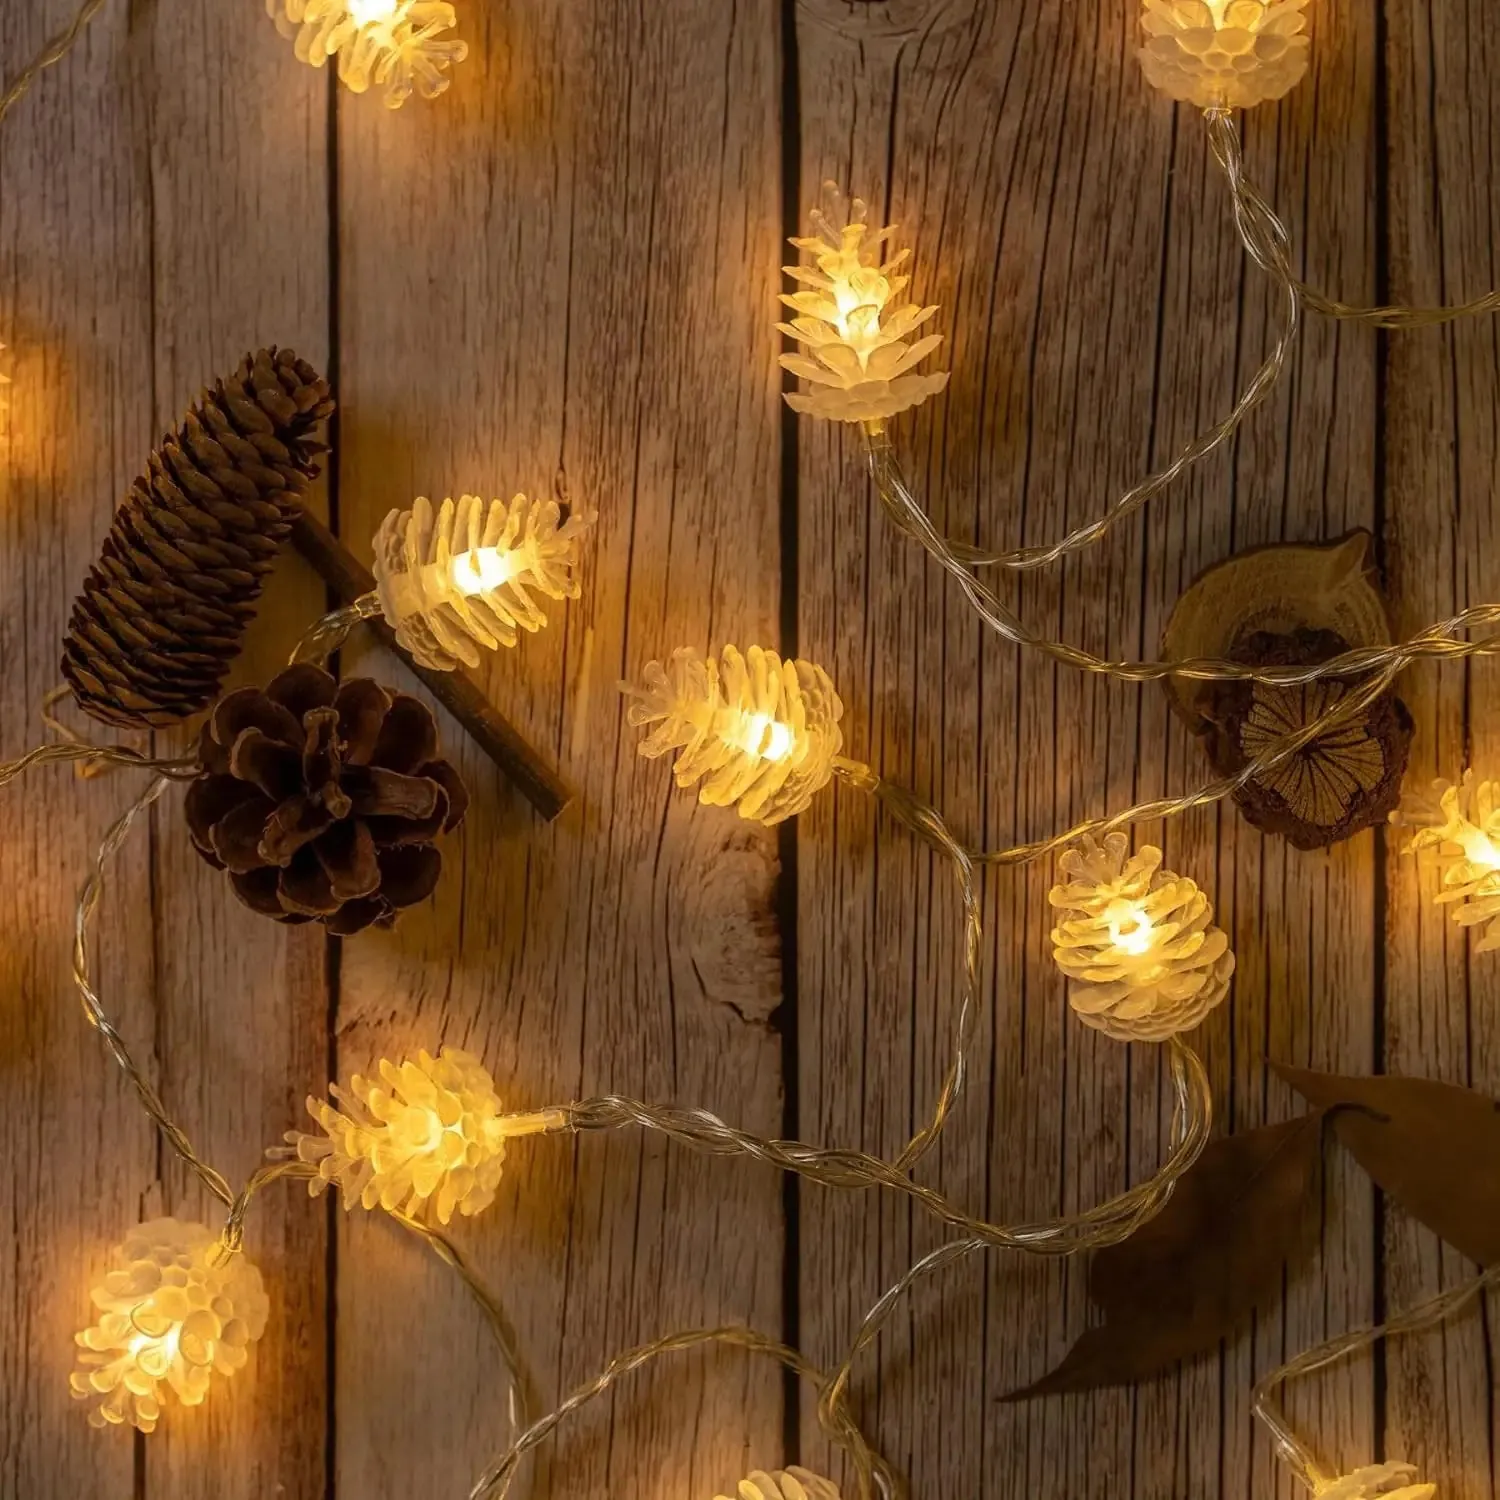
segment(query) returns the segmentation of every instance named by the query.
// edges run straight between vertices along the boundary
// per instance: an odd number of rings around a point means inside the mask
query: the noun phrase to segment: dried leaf
[[[1180,1360],[1214,1349],[1252,1309],[1278,1290],[1283,1266],[1298,1246],[1311,1204],[1321,1156],[1322,1110],[1290,1121],[1245,1132],[1211,1144],[1179,1184],[1167,1207],[1128,1239],[1095,1255],[1090,1275],[1090,1296],[1105,1314],[1105,1323],[1084,1333],[1058,1367],[1032,1385],[1005,1397],[1008,1401],[1134,1382],[1160,1374]]]
[[[1430,1080],[1394,1077],[1348,1078],[1274,1065],[1276,1073],[1312,1103],[1329,1111],[1334,1132],[1371,1178],[1407,1212],[1467,1256],[1485,1265],[1500,1261],[1500,1103],[1475,1091]]]

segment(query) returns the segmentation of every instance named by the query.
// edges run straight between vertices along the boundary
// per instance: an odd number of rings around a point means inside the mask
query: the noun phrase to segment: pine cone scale
[[[174,434],[164,439],[128,492],[73,610],[61,668],[83,710],[107,722],[141,728],[170,724],[210,703],[256,607],[263,582],[301,509],[303,495],[322,449],[311,430],[334,409],[325,380],[291,351],[271,349],[247,356],[235,374],[204,393]],[[153,655],[142,648],[147,637],[162,649]]]
[[[441,857],[431,840],[460,822],[468,801],[455,768],[438,758],[437,728],[427,707],[363,679],[340,685],[319,667],[305,665],[288,668],[263,691],[247,687],[224,697],[211,714],[200,741],[201,774],[190,790],[185,807],[194,844],[209,862],[227,870],[237,897],[254,910],[284,921],[320,920],[335,934],[349,935],[373,924],[390,925],[399,911],[428,897],[441,874]],[[351,754],[383,756],[408,769],[352,762]]]

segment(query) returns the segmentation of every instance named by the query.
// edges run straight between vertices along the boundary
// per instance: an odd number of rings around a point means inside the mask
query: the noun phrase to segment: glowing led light
[[[742,727],[737,730],[732,727],[720,733],[725,742],[769,762],[778,762],[786,758],[794,749],[795,737],[790,727],[766,714],[755,713],[745,716]]]
[[[469,596],[498,588],[531,567],[531,550],[524,548],[502,551],[495,548],[480,548],[454,558],[450,565],[450,578],[453,585],[460,593]]]
[[[1310,43],[1306,33],[1306,0],[1143,0],[1142,25],[1147,40],[1140,56],[1147,83],[1170,97],[1205,109],[1244,108],[1281,98],[1301,80],[1308,68]]]
[[[564,1122],[560,1110],[515,1115],[503,1112],[491,1076],[478,1059],[460,1049],[444,1048],[437,1060],[425,1051],[398,1064],[382,1058],[376,1080],[354,1075],[347,1092],[334,1085],[329,1090],[337,1105],[309,1098],[306,1107],[323,1132],[320,1136],[293,1132],[286,1136],[300,1160],[318,1168],[308,1187],[313,1196],[336,1184],[342,1189],[344,1205],[399,1212],[431,1224],[447,1224],[455,1211],[470,1217],[483,1211],[495,1199],[509,1138],[560,1128]]]
[[[349,13],[355,24],[362,27],[391,20],[398,14],[400,0],[348,0]]]
[[[1084,1023],[1122,1041],[1160,1041],[1196,1026],[1226,997],[1235,962],[1224,932],[1212,924],[1213,907],[1194,881],[1160,869],[1161,850],[1146,846],[1130,857],[1125,834],[1111,833],[1101,847],[1087,837],[1058,861],[1062,880],[1049,894],[1049,902],[1061,912],[1052,934],[1055,962],[1070,979],[1068,1001]]]
[[[1438,904],[1454,905],[1453,920],[1461,926],[1482,928],[1475,953],[1500,949],[1500,827],[1500,783],[1475,780],[1472,770],[1467,770],[1457,785],[1440,778],[1424,792],[1404,792],[1401,805],[1391,815],[1391,823],[1416,830],[1404,848],[1408,854],[1434,850],[1442,875],[1442,888],[1435,899]]]
[[[631,702],[626,716],[631,726],[654,726],[639,748],[648,759],[678,751],[674,772],[679,787],[698,786],[699,801],[709,805],[738,807],[741,816],[770,825],[801,812],[830,779],[843,742],[839,722],[844,708],[824,670],[802,660],[783,660],[775,653],[753,646],[744,654],[727,645],[719,656],[704,657],[690,648],[679,648],[667,663],[648,662],[641,685],[619,684]]]
[[[1348,1475],[1319,1484],[1314,1493],[1317,1500],[1431,1500],[1436,1494],[1436,1485],[1417,1482],[1417,1470],[1411,1465],[1395,1461],[1363,1467]]]
[[[1111,942],[1126,954],[1134,956],[1147,953],[1155,942],[1155,926],[1141,903],[1124,901],[1111,904],[1105,914]]]
[[[812,264],[784,267],[786,274],[807,288],[780,298],[798,316],[777,328],[803,346],[807,353],[781,355],[781,365],[807,383],[806,392],[788,392],[785,399],[794,410],[830,420],[879,423],[924,401],[946,387],[948,373],[916,374],[913,368],[941,345],[942,336],[933,333],[908,344],[907,337],[937,312],[936,306],[894,305],[911,278],[894,274],[911,253],[904,250],[882,263],[880,256],[895,227],[869,234],[866,204],[859,199],[846,203],[831,183],[824,188],[832,203],[832,218],[820,209],[811,214],[812,236],[789,241],[812,257]]]
[[[283,35],[294,39],[297,58],[317,68],[336,57],[340,81],[358,94],[375,85],[384,87],[386,107],[399,108],[415,92],[432,99],[449,88],[451,67],[467,56],[467,42],[442,36],[457,25],[457,12],[449,0],[266,0],[267,9]]]
[[[557,600],[577,598],[580,590],[576,576],[581,538],[594,521],[592,513],[574,513],[563,522],[559,505],[517,495],[508,503],[466,495],[456,501],[446,498],[436,510],[426,497],[418,497],[409,511],[391,510],[376,534],[374,569],[382,611],[401,643],[420,664],[439,671],[480,664],[481,650],[516,645],[519,630],[536,633],[548,620],[532,592]]]
[[[114,1252],[112,1268],[91,1296],[100,1318],[75,1338],[81,1352],[69,1385],[76,1399],[93,1402],[88,1421],[98,1427],[129,1424],[146,1433],[153,1431],[168,1401],[195,1407],[205,1399],[215,1373],[228,1377],[246,1364],[249,1346],[262,1336],[270,1309],[259,1271],[241,1255],[225,1252],[216,1233],[206,1226],[165,1218],[137,1227]]]

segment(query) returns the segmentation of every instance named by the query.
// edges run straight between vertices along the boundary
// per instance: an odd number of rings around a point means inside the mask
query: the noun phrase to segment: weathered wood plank
[[[1245,268],[1197,119],[1150,96],[1133,61],[1134,7],[1120,2],[1096,13],[958,6],[802,6],[803,199],[829,175],[888,205],[917,248],[917,296],[943,304],[955,377],[949,392],[901,432],[919,483],[946,529],[1005,547],[1051,539],[1084,520],[1226,408],[1269,344],[1265,298]],[[802,426],[802,653],[826,661],[852,701],[854,746],[995,843],[1038,835],[1081,816],[1202,780],[1205,766],[1157,692],[1083,681],[987,640],[932,567],[872,518],[850,445]],[[996,1409],[993,1398],[1049,1368],[1084,1325],[1081,1274],[1000,1261],[920,1297],[885,1349],[892,1366],[865,1381],[876,1426],[917,1484],[1004,1494],[1248,1494],[1272,1483],[1270,1450],[1250,1437],[1247,1396],[1255,1374],[1372,1306],[1373,1238],[1356,1173],[1335,1168],[1323,1248],[1280,1311],[1218,1361],[1143,1390]],[[954,987],[957,929],[945,873],[846,802],[801,824],[801,1132],[892,1150],[937,1088],[952,1012],[930,998]],[[1297,355],[1288,392],[1252,422],[1233,461],[1221,457],[1087,557],[1011,586],[1023,617],[1099,651],[1153,655],[1170,605],[1198,569],[1253,541],[1326,535],[1373,520],[1374,360],[1366,340],[1322,330]],[[928,1177],[1003,1217],[1083,1207],[1150,1173],[1162,1152],[1165,1101],[1156,1061],[1086,1033],[1068,1013],[1047,946],[1049,868],[991,882],[988,1004],[971,1095]],[[1223,814],[1143,832],[1216,895],[1242,960],[1235,1000],[1202,1034],[1223,1115],[1236,1129],[1290,1113],[1294,1103],[1264,1082],[1267,1055],[1365,1071],[1371,1063],[1373,862],[1369,837],[1330,858],[1296,855]],[[1374,56],[1369,36],[1319,61],[1318,90],[1250,127],[1251,164],[1281,202],[1313,204],[1308,232],[1337,276],[1356,286],[1373,280],[1368,133],[1348,144],[1342,119],[1368,120]],[[804,1203],[803,1338],[815,1346],[842,1341],[862,1307],[933,1237],[891,1206],[824,1202]],[[1373,1427],[1368,1381],[1355,1373],[1323,1386],[1323,1430],[1364,1435]],[[836,1066],[851,1051],[862,1057],[856,1086]]]
[[[1500,282],[1494,243],[1496,220],[1494,163],[1500,130],[1493,85],[1495,43],[1478,12],[1393,1],[1387,9],[1389,294],[1423,304],[1469,298]],[[1446,331],[1397,334],[1389,338],[1385,502],[1387,550],[1403,629],[1409,631],[1472,603],[1500,598],[1500,564],[1495,554],[1497,331],[1489,320]],[[1387,870],[1385,1066],[1390,1072],[1445,1079],[1500,1096],[1500,970],[1430,901],[1438,886],[1434,870],[1400,854],[1400,836],[1392,836]],[[1415,1463],[1443,1492],[1480,1500],[1500,1490],[1500,1456],[1494,1451],[1496,1328],[1494,1305],[1485,1319],[1472,1312],[1442,1330],[1392,1343],[1374,1356],[1385,1377],[1385,1439],[1389,1454]],[[1418,723],[1411,780],[1458,776],[1467,763],[1483,778],[1500,766],[1500,678],[1492,661],[1471,667],[1409,671],[1405,695]],[[1473,1275],[1473,1266],[1389,1205],[1384,1212],[1384,1307],[1397,1312]]]
[[[141,198],[151,252],[153,359],[149,372],[157,431],[171,429],[199,390],[261,344],[286,344],[326,368],[329,324],[328,77],[301,66],[259,5],[159,9],[137,24],[126,57],[143,112]],[[324,936],[316,927],[282,928],[247,911],[190,847],[176,790],[159,805],[153,830],[158,1051],[165,1099],[205,1153],[236,1187],[303,1114],[303,1100],[325,1082],[328,1018]],[[255,1201],[245,1247],[266,1278],[273,1315],[249,1367],[189,1421],[177,1412],[147,1444],[144,1477],[147,1500],[241,1500],[322,1494],[327,1416],[327,1214],[296,1189],[275,1186]],[[231,684],[268,681],[324,604],[324,588],[289,550],[264,600]],[[170,1211],[216,1223],[222,1212],[176,1163],[166,1164],[164,1202]]]
[[[451,845],[437,901],[397,929],[344,947],[336,1048],[341,1075],[417,1045],[458,1044],[482,1054],[517,1107],[610,1089],[709,1105],[765,1134],[780,1126],[779,954],[774,919],[776,840],[674,790],[666,765],[638,762],[613,682],[680,644],[771,638],[779,600],[774,297],[779,186],[775,6],[526,1],[468,26],[473,53],[442,102],[389,116],[372,100],[340,99],[341,535],[362,556],[383,513],[419,494],[552,494],[600,512],[578,602],[487,670],[493,701],[562,766],[580,800],[547,828],[445,722],[445,741],[476,793],[467,828]],[[456,1234],[504,1298],[547,1404],[627,1345],[694,1322],[736,1318],[779,1330],[783,1255],[780,1184],[764,1170],[705,1162],[631,1136],[518,1144],[498,1203]],[[340,1226],[336,1377],[338,1491],[370,1497],[460,1493],[508,1436],[498,1358],[458,1287],[388,1225],[357,1217]],[[750,1465],[781,1461],[781,1384],[775,1370],[729,1359],[660,1369],[568,1427],[538,1473],[544,1492],[728,1491]],[[389,660],[358,653],[357,667],[387,675]]]
[[[150,355],[150,310],[145,292],[149,247],[137,189],[144,171],[139,98],[118,87],[126,27],[122,11],[105,16],[65,69],[49,75],[12,112],[0,133],[0,274],[8,406],[0,433],[0,575],[3,579],[4,755],[15,757],[41,739],[38,700],[57,680],[60,642],[72,596],[133,468],[132,443],[146,438],[154,421],[141,363]],[[7,1394],[0,1422],[0,1494],[42,1496],[78,1493],[123,1500],[131,1495],[136,1455],[129,1435],[91,1433],[67,1391],[76,1334],[92,1317],[88,1291],[105,1268],[107,1255],[151,1200],[156,1145],[134,1099],[80,1016],[67,958],[75,889],[98,838],[134,777],[84,783],[56,770],[39,772],[5,792],[8,835],[0,849],[0,908],[7,937],[0,954],[5,1000],[0,1006],[0,1221],[6,1225],[5,1268],[0,1275],[0,1372]],[[126,1034],[149,1056],[153,1015],[149,852],[143,842],[123,853],[114,890],[100,917],[98,980]],[[18,59],[39,49],[54,22],[29,5],[0,14],[0,57]]]

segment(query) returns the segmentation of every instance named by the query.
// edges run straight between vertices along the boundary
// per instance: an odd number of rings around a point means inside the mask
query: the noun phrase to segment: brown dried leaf
[[[1091,1266],[1089,1292],[1106,1317],[1103,1325],[1087,1330],[1055,1369],[1030,1386],[1006,1396],[1007,1401],[1134,1382],[1158,1375],[1183,1359],[1214,1349],[1256,1305],[1263,1304],[1279,1287],[1283,1266],[1298,1246],[1314,1193],[1321,1156],[1322,1110],[1293,1120],[1241,1133],[1211,1144],[1181,1181],[1166,1208],[1121,1244],[1099,1251]]]
[[[1467,1256],[1485,1265],[1500,1261],[1500,1103],[1475,1091],[1430,1080],[1384,1076],[1363,1078],[1338,1077],[1274,1065],[1276,1073],[1312,1103],[1329,1111],[1334,1132],[1371,1178],[1407,1212]]]

